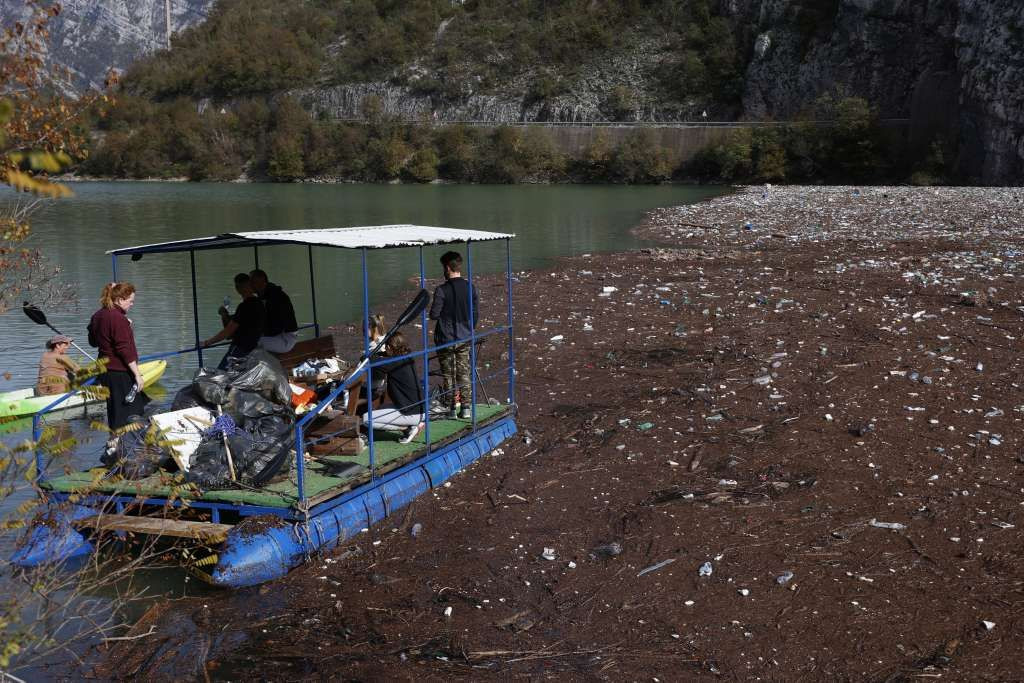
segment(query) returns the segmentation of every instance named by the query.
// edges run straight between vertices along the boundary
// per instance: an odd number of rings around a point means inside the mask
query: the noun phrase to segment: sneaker
[[[403,444],[407,444],[411,442],[425,426],[422,422],[417,425],[408,427],[405,431],[399,442]]]
[[[468,407],[462,407],[459,413],[459,419],[466,420],[472,420],[472,410]]]

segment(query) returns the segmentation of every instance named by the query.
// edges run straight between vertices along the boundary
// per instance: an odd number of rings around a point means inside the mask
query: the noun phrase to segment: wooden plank
[[[308,437],[318,437],[332,435],[352,431],[357,432],[362,422],[358,416],[353,416],[343,413],[334,417],[321,426],[315,427],[308,432]]]
[[[211,542],[223,541],[233,527],[229,525],[195,521],[113,514],[98,514],[94,516],[75,521],[74,525],[87,527],[102,531],[125,531],[156,536],[166,536],[195,539]]]

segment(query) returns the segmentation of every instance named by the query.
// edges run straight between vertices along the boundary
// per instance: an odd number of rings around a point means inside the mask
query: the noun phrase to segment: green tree
[[[431,146],[425,146],[416,150],[411,159],[406,169],[407,176],[414,182],[427,183],[434,181],[438,176],[438,171],[439,159],[437,154]]]
[[[411,156],[411,150],[399,136],[390,136],[385,138],[372,138],[366,146],[366,169],[370,179],[380,181],[389,181],[399,178]]]
[[[304,142],[307,130],[312,124],[307,114],[292,97],[284,97],[278,102],[274,117],[274,130],[269,139],[267,163],[268,174],[276,180],[289,181],[301,178],[305,176],[304,153]]]
[[[623,183],[653,183],[665,181],[671,177],[674,166],[673,160],[668,151],[658,145],[652,132],[646,129],[639,129],[630,132],[615,148],[612,154],[609,171],[612,179]]]
[[[479,131],[462,125],[443,127],[436,136],[436,145],[440,159],[439,170],[439,175],[444,178],[457,181],[473,181],[478,179],[478,170],[480,163],[480,151],[482,144]]]

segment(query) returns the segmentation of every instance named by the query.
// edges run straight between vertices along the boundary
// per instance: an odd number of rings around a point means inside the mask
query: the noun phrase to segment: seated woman
[[[389,431],[404,431],[400,443],[410,443],[423,428],[424,410],[423,387],[416,371],[414,359],[407,358],[374,369],[386,373],[387,394],[393,405],[392,407],[373,410],[372,428]],[[409,354],[410,350],[400,332],[396,332],[386,345],[386,356],[397,357]],[[363,422],[369,426],[369,415],[364,415]]]
[[[240,273],[234,277],[235,289],[243,299],[232,315],[228,315],[226,308],[219,309],[224,327],[221,331],[201,344],[204,348],[217,343],[226,338],[231,338],[231,345],[217,368],[224,370],[231,359],[244,357],[257,347],[263,329],[265,316],[264,308],[256,294],[248,274]]]

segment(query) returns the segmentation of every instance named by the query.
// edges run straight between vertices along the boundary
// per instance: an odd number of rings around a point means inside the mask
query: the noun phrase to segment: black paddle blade
[[[24,302],[22,310],[28,318],[37,324],[44,325],[48,325],[47,319],[44,313],[34,305]]]
[[[394,327],[397,328],[403,326],[411,321],[421,313],[426,308],[430,301],[430,297],[428,293],[425,289],[421,289],[415,298],[397,320]]]

